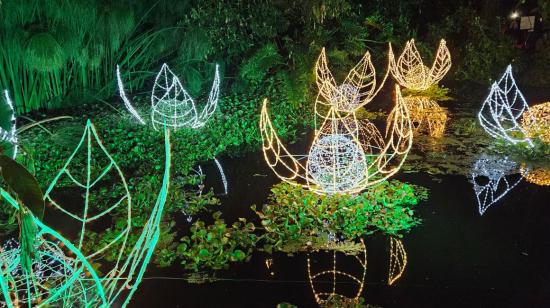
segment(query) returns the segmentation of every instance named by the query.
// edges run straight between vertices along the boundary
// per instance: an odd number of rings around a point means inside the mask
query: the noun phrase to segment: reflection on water
[[[518,174],[518,165],[507,157],[490,156],[483,154],[474,164],[471,172],[471,180],[478,203],[479,211],[480,215],[483,215],[487,209],[509,193],[522,179]]]
[[[365,280],[367,269],[367,251],[363,240],[351,249],[345,244],[332,246],[326,250],[307,254],[307,270],[309,282],[316,301],[320,306],[338,307],[344,304],[355,304],[362,303],[363,300],[361,296],[365,286]],[[388,269],[387,284],[391,286],[402,277],[408,264],[407,255],[403,242],[399,239],[395,237],[390,237],[389,264]],[[268,259],[267,258],[266,265],[269,270]]]
[[[388,285],[391,285],[397,281],[402,275],[407,265],[407,255],[403,244],[401,240],[390,236],[390,255],[389,262],[388,281]]]
[[[343,301],[347,303],[359,303],[364,286],[367,267],[367,255],[366,246],[361,239],[361,251],[355,255],[351,255],[336,251],[336,250],[313,253],[307,255],[307,269],[309,281],[316,301],[321,307],[331,303]],[[337,287],[344,284],[352,284],[355,288],[345,290]],[[337,259],[344,264],[354,266],[354,268],[341,268]],[[331,256],[327,259],[327,253]]]
[[[414,132],[418,134],[421,133],[427,133],[430,137],[439,138],[443,136],[448,118],[447,114],[447,110],[439,106],[437,102],[427,97],[417,96],[413,96],[409,97],[404,97],[405,103],[409,111]]]

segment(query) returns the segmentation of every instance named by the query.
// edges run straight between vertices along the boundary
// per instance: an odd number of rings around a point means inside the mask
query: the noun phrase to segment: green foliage
[[[329,241],[329,235],[335,235],[341,239],[350,241],[375,232],[380,231],[389,234],[396,235],[419,224],[420,220],[414,216],[414,211],[412,207],[422,200],[427,198],[427,191],[417,186],[402,183],[394,180],[369,189],[365,192],[358,195],[319,195],[303,188],[285,183],[275,185],[269,198],[269,203],[265,205],[258,211],[255,206],[251,207],[259,217],[266,232],[262,239],[264,243],[264,249],[269,252],[276,250],[291,252],[302,249],[307,246],[321,246]]]
[[[503,70],[503,68],[517,58],[519,53],[510,37],[500,31],[500,27],[494,21],[483,18],[478,11],[471,7],[464,6],[444,18],[443,22],[432,25],[429,31],[432,42],[444,38],[448,41],[455,65],[456,72],[454,75],[457,80],[469,80],[481,83],[487,83]]]
[[[453,99],[449,95],[449,89],[436,84],[431,86],[425,90],[415,90],[404,88],[402,91],[403,96],[420,96],[429,98],[432,100],[440,102],[441,101],[448,101]]]
[[[522,142],[522,143],[511,144],[502,140],[498,140],[492,144],[489,150],[498,154],[503,154],[511,157],[515,161],[526,162],[532,165],[544,164],[542,166],[550,166],[550,163],[548,163],[548,157],[550,157],[550,144],[544,142],[537,138],[533,139],[534,146],[530,147],[527,143]]]
[[[16,194],[16,198],[21,201],[22,204],[37,217],[42,219],[44,211],[44,205],[43,194],[37,181],[33,175],[23,166],[11,158],[5,155],[0,155],[0,172],[3,180],[6,184],[10,191],[14,192]]]
[[[182,238],[182,242],[178,247],[178,252],[183,258],[182,263],[186,269],[197,271],[201,269],[222,269],[227,267],[230,262],[239,262],[249,259],[256,242],[255,227],[252,223],[247,223],[245,219],[241,218],[236,222],[229,226],[220,218],[221,214],[219,211],[213,214],[214,223],[210,225],[206,225],[203,221],[199,220],[195,222],[191,228],[191,234]]]
[[[27,44],[25,52],[25,64],[28,68],[33,69],[39,72],[48,72],[57,71],[61,69],[65,63],[66,59],[66,56],[62,48],[55,38],[49,33],[38,33],[30,37]]]
[[[240,69],[240,77],[247,82],[257,85],[264,79],[271,69],[281,64],[283,60],[281,55],[278,52],[274,44],[267,44],[254,53],[249,59],[244,62]]]

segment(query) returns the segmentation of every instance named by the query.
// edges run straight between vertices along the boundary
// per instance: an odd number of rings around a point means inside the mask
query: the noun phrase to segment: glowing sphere
[[[348,136],[340,134],[321,136],[312,146],[309,155],[307,170],[315,184],[320,186],[323,190],[329,193],[344,192],[350,190],[360,185],[365,179],[367,175],[367,168],[365,155],[361,146]]]
[[[428,75],[430,71],[428,67],[422,64],[418,64],[412,68],[404,75],[404,79],[409,88],[414,89],[421,89],[423,90],[427,88],[426,83],[426,75]]]
[[[338,86],[337,91],[334,91],[331,101],[337,110],[347,112],[352,112],[356,109],[361,106],[360,95],[359,90],[354,86],[350,84],[345,83]]]
[[[536,105],[525,111],[522,116],[522,127],[526,133],[527,136],[531,138],[538,137],[542,141],[546,143],[550,143],[550,102],[540,104]]]
[[[544,168],[538,168],[530,169],[523,165],[521,169],[521,173],[524,179],[528,182],[536,185],[543,186],[550,186],[550,169]]]

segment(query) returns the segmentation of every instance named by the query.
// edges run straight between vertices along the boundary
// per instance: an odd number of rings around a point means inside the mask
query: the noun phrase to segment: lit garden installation
[[[413,38],[407,42],[403,51],[396,61],[390,45],[389,59],[390,57],[390,69],[394,77],[400,85],[408,89],[420,91],[425,90],[437,84],[447,73],[451,67],[451,57],[450,52],[446,45],[446,41],[442,39],[436,52],[435,58],[431,69],[425,65],[419,52],[416,46]]]
[[[0,0],[0,307],[277,307],[377,308],[382,307],[550,307],[547,266],[550,255],[549,221],[550,173],[550,1],[540,0],[380,0],[264,1],[231,0],[119,1],[90,0]]]
[[[395,87],[395,106],[389,116],[386,131],[386,141],[382,137],[377,128],[370,122],[357,120],[355,111],[369,102],[377,93],[374,69],[368,51],[361,61],[350,72],[341,86],[337,86],[328,68],[325,54],[323,49],[317,63],[316,75],[319,92],[315,106],[315,116],[320,118],[309,153],[305,156],[294,156],[287,150],[278,137],[269,117],[266,98],[263,103],[260,122],[265,160],[279,178],[292,184],[301,185],[317,193],[357,193],[370,186],[380,183],[397,172],[403,163],[412,144],[412,131],[410,117],[398,86]],[[322,106],[329,107],[326,111],[322,111]]]
[[[512,67],[510,64],[499,81],[492,84],[490,92],[488,96],[485,100],[478,114],[478,118],[481,125],[488,134],[495,138],[502,139],[512,144],[524,142],[532,146],[533,142],[527,135],[520,122],[524,113],[529,107],[526,100],[516,84],[515,80],[512,73]],[[524,119],[524,123],[529,123],[534,122],[534,120]]]
[[[125,178],[117,164],[104,147],[94,126],[88,121],[81,139],[73,153],[45,192],[44,200],[66,216],[64,223],[57,228],[65,228],[71,225],[78,231],[72,240],[65,237],[51,227],[46,225],[8,192],[2,189],[2,196],[15,208],[20,212],[22,223],[21,246],[2,251],[2,270],[0,277],[4,298],[8,306],[17,306],[21,304],[58,305],[65,307],[84,306],[110,306],[116,303],[126,306],[139,285],[158,241],[160,232],[159,226],[165,205],[168,191],[170,172],[170,146],[169,131],[165,130],[165,168],[161,188],[155,204],[151,207],[151,214],[145,222],[141,231],[130,245],[130,236],[136,236],[132,213],[132,201]],[[90,229],[96,228],[102,219],[117,212],[126,213],[126,223],[114,238],[101,241],[101,244],[90,246]],[[51,194],[57,185],[68,180],[83,190],[84,204],[77,210],[67,208]],[[112,204],[96,204],[95,196],[102,181],[108,178],[115,181],[119,195],[112,198]],[[73,163],[78,160],[82,155],[87,166],[83,171]],[[109,257],[112,261],[101,265],[99,270],[90,264],[100,262],[105,262]]]

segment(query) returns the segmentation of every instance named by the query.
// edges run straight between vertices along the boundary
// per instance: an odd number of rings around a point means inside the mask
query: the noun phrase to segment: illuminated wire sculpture
[[[183,127],[196,128],[203,127],[215,112],[218,103],[220,79],[219,72],[219,66],[216,65],[213,84],[207,102],[202,111],[198,112],[194,101],[183,87],[179,79],[170,69],[167,64],[163,64],[155,79],[151,95],[151,122],[154,129],[165,125],[173,129],[178,129]],[[146,123],[134,107],[130,100],[126,95],[120,72],[119,66],[117,64],[117,82],[120,95],[127,109],[140,124],[144,125]]]
[[[4,90],[4,99],[6,108],[1,112],[5,112],[9,114],[9,124],[5,127],[0,127],[0,142],[6,143],[10,145],[11,157],[15,159],[17,155],[18,149],[18,141],[16,129],[16,119],[15,114],[14,105],[11,99],[7,90]]]
[[[346,193],[357,193],[368,187],[379,183],[393,175],[400,169],[412,145],[412,129],[409,114],[402,97],[399,87],[394,88],[396,104],[388,117],[385,139],[374,125],[366,120],[357,120],[355,111],[369,102],[377,92],[373,68],[368,52],[363,58],[349,73],[344,84],[337,86],[328,69],[323,49],[317,63],[317,81],[319,92],[315,106],[316,124],[315,136],[308,155],[292,155],[280,141],[270,120],[267,108],[267,98],[263,103],[260,121],[260,130],[262,135],[264,158],[276,175],[284,181],[294,185],[300,185],[319,194]]]
[[[441,107],[434,101],[427,97],[417,96],[412,96],[403,98],[409,111],[414,132],[418,133],[427,132],[431,137],[438,138],[443,136],[448,118],[446,110]]]
[[[510,64],[499,81],[494,83],[491,87],[490,93],[484,102],[478,114],[478,118],[481,125],[488,134],[495,138],[502,139],[514,144],[521,142],[526,142],[529,146],[533,146],[532,140],[528,137],[524,129],[518,122],[524,112],[528,110],[528,105],[523,95],[517,86],[514,78],[512,74],[512,68]]]
[[[522,165],[520,169],[522,177],[528,182],[536,185],[543,186],[550,186],[550,168],[539,167],[533,168],[529,168],[524,165]]]
[[[328,253],[332,253],[332,263],[329,268],[317,271],[312,267],[311,254],[308,254],[307,259],[307,269],[309,282],[313,292],[316,301],[320,306],[324,306],[332,301],[336,299],[344,299],[351,303],[359,301],[364,287],[364,283],[367,269],[367,252],[363,240],[361,240],[362,251],[355,255],[347,255],[335,250]],[[360,273],[359,275],[353,275],[344,271],[339,269],[337,265],[337,255],[340,254],[355,259],[357,265]],[[357,287],[357,292],[353,292],[352,296],[346,296],[337,288],[337,284],[343,282],[351,283]],[[323,281],[328,280],[332,282],[329,290],[324,290],[319,282]]]
[[[518,165],[507,157],[502,158],[493,156],[483,155],[474,163],[471,173],[471,180],[478,204],[480,216],[484,214],[488,208],[497,202],[510,192],[515,187],[520,183],[522,178],[514,175],[518,173]]]
[[[131,210],[131,199],[125,179],[120,169],[104,147],[93,125],[88,121],[81,140],[64,166],[46,191],[45,199],[68,217],[63,222],[63,227],[73,225],[78,230],[74,244],[30,214],[39,231],[37,238],[39,250],[38,255],[44,254],[55,257],[56,262],[62,262],[64,271],[71,274],[65,280],[61,280],[61,285],[47,291],[48,298],[43,299],[44,303],[51,303],[61,301],[63,307],[90,306],[110,307],[116,303],[123,306],[127,305],[142,279],[160,235],[160,220],[163,212],[169,186],[170,154],[169,131],[165,130],[165,143],[166,155],[164,176],[161,189],[151,213],[133,247],[128,246],[129,233],[133,230]],[[34,299],[44,293],[40,285],[28,287],[29,283],[36,280],[37,273],[24,273],[15,279],[14,276],[21,261],[16,257],[8,258],[9,267],[3,266],[0,275],[0,283],[6,301],[11,308],[13,304],[10,295],[22,293],[28,295],[23,298]],[[88,230],[103,217],[117,209],[127,213],[124,229],[112,239],[101,245],[94,246],[94,251],[87,254],[82,252]],[[78,212],[73,212],[61,206],[50,194],[60,181],[69,181],[84,190],[84,205]],[[90,203],[94,189],[101,185],[102,179],[106,179],[109,175],[120,183],[121,192],[112,206],[102,207]],[[102,261],[108,253],[115,256],[115,261],[101,264],[104,274],[100,277],[90,264]],[[77,155],[86,155],[87,166],[83,172],[80,167],[70,164]],[[16,200],[3,190],[1,190],[2,195],[16,210],[20,208]],[[59,253],[59,245],[65,246],[74,257],[68,258]],[[104,159],[95,160],[93,147],[95,143],[99,149],[98,154]],[[26,290],[12,290],[22,285],[16,282],[24,279]],[[46,235],[52,236],[60,245],[45,240]],[[106,160],[107,165],[95,170]]]
[[[530,138],[538,138],[542,141],[546,143],[550,143],[550,102],[546,102],[544,103],[538,104],[531,107],[523,113],[521,125],[526,134]]]
[[[394,237],[390,237],[390,255],[389,262],[388,281],[388,285],[392,285],[401,277],[405,270],[407,265],[407,254],[404,247],[403,242],[399,239]]]
[[[436,84],[445,76],[452,66],[450,52],[446,45],[446,42],[443,38],[440,42],[432,67],[428,68],[424,63],[415,45],[414,39],[410,39],[406,44],[405,48],[396,61],[391,46],[389,51],[390,67],[391,73],[400,85],[406,88],[413,90],[423,91]]]
[[[91,264],[81,252],[71,242],[56,231],[44,224],[31,213],[27,213],[36,227],[35,254],[28,270],[23,266],[21,250],[17,246],[2,250],[0,254],[0,284],[5,306],[10,307],[18,307],[22,305],[46,307],[51,304],[62,307],[89,306],[94,303],[98,306],[107,306],[107,301],[101,285],[101,281]],[[0,193],[3,199],[21,213],[26,210],[19,205],[17,200],[0,187]]]

